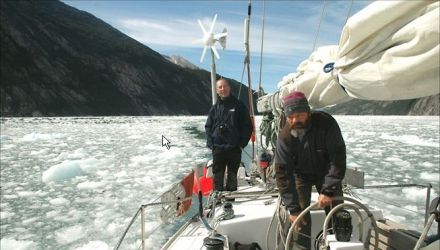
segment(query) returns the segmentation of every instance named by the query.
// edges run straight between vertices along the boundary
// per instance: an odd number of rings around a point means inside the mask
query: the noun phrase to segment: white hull
[[[224,249],[233,249],[233,245],[237,242],[244,244],[257,243],[265,250],[267,245],[271,249],[276,249],[276,227],[278,223],[278,219],[274,218],[269,234],[268,241],[267,237],[268,230],[277,207],[277,201],[278,197],[265,197],[260,199],[250,198],[237,198],[235,202],[232,202],[235,218],[220,221],[215,229],[219,233],[226,237],[227,239]],[[209,236],[209,232],[199,220],[187,222],[161,249],[206,249],[203,245],[203,239]],[[326,215],[323,209],[311,210],[312,222],[312,238],[316,237],[322,229],[324,220]],[[348,209],[352,215],[353,233],[352,237],[354,242],[359,237],[358,222],[357,215],[352,210]],[[239,190],[240,193],[260,190],[263,188],[253,187],[243,187]],[[363,224],[364,240],[366,239],[368,230],[370,229],[370,224],[368,220]],[[371,210],[376,220],[383,220],[382,212],[377,210]],[[219,205],[214,217],[211,221],[215,221],[224,211]],[[312,203],[316,202],[318,194],[313,192],[312,199]],[[363,219],[368,218],[363,210]],[[246,189],[246,191],[240,192],[240,191]],[[313,247],[314,241],[311,242]]]

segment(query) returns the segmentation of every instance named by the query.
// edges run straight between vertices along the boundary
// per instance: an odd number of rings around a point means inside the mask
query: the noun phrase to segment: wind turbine
[[[223,49],[226,47],[227,28],[224,28],[221,34],[214,34],[213,32],[217,17],[217,14],[215,14],[209,30],[207,32],[200,19],[198,19],[198,23],[203,33],[203,38],[196,42],[201,42],[204,46],[202,54],[199,62],[203,62],[205,55],[207,50],[210,49],[211,53],[211,73],[212,95],[212,100],[214,106],[217,100],[216,88],[215,83],[216,85],[216,79],[215,56],[218,60],[220,58],[217,50],[215,44],[218,42]]]

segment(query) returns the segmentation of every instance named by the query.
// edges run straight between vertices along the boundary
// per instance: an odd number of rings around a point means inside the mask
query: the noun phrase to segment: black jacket
[[[297,193],[295,186],[295,179],[294,174],[299,175],[304,178],[316,181],[323,182],[322,190],[317,190],[328,196],[332,196],[335,189],[338,188],[345,174],[346,166],[346,152],[345,143],[338,125],[335,119],[330,115],[323,112],[316,111],[312,111],[310,121],[307,126],[305,134],[302,140],[296,137],[292,136],[290,127],[287,123],[278,136],[275,157],[275,163],[277,184],[283,201],[291,213],[300,211]]]
[[[237,148],[243,148],[248,144],[252,131],[249,113],[245,105],[232,95],[224,100],[218,99],[217,103],[211,107],[208,118],[205,125],[205,129],[207,136],[207,146],[212,149],[218,149],[223,150]]]

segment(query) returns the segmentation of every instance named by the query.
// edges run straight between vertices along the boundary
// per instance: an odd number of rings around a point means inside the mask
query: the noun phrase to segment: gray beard
[[[301,141],[304,136],[305,134],[305,129],[303,128],[297,128],[295,129],[291,129],[290,133],[293,137],[298,138],[299,138]]]

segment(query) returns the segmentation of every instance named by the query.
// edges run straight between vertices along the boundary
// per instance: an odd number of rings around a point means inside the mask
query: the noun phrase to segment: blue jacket
[[[205,130],[207,135],[207,146],[211,149],[217,149],[224,150],[242,147],[243,148],[248,144],[252,131],[249,113],[245,105],[233,96],[232,95],[222,100],[219,98],[216,104],[211,107],[205,126]]]

